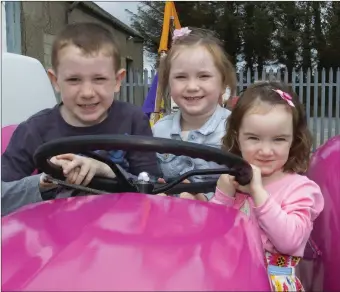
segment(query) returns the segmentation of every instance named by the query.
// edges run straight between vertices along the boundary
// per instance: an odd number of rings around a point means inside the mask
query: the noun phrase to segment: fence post
[[[336,84],[336,95],[335,102],[336,100],[335,118],[335,135],[339,135],[340,133],[340,116],[339,118],[340,112],[340,68],[337,69]]]
[[[243,77],[244,79],[243,72],[244,72],[242,68],[239,73],[239,83],[238,81],[239,92],[243,90],[244,87],[243,82]]]
[[[274,77],[273,79],[273,70],[272,67],[269,71],[269,81],[273,81]]]
[[[291,82],[292,84],[292,88],[294,91],[295,93],[296,91],[296,72],[294,68],[293,67],[292,74],[292,78]]]
[[[319,86],[318,70],[316,66],[314,73],[314,99],[313,118],[313,141],[314,139],[313,147],[313,151],[315,151],[317,145],[319,140],[318,135],[318,130],[317,132],[318,124],[318,118],[317,120],[318,114],[318,84]]]
[[[285,68],[284,75],[284,81],[287,85],[289,83],[288,72],[287,68]]]
[[[144,89],[144,99],[143,103],[144,102],[148,94],[149,89],[148,70],[146,69],[144,69],[143,79]]]
[[[302,68],[300,69],[299,80],[299,100],[303,105],[304,98],[304,94],[303,96],[304,90],[304,74]]]
[[[256,68],[254,72],[254,82],[258,81],[258,68]]]
[[[134,80],[133,71],[131,67],[129,70],[128,91],[127,102],[131,103],[132,100],[132,104],[133,103],[134,85],[133,78]]]
[[[322,69],[321,82],[321,117],[320,136],[320,144],[323,144],[324,142],[324,135],[325,123],[324,119],[325,115],[325,78],[326,73],[325,68]]]
[[[311,101],[310,97],[311,91],[311,71],[309,67],[307,71],[306,90],[306,109],[307,123],[310,128],[311,107]]]
[[[333,117],[332,119],[333,113],[332,115],[333,109],[333,70],[331,67],[329,71],[328,84],[329,84],[328,87],[329,88],[328,95],[328,118],[327,116],[328,124],[328,132],[327,139],[328,139],[332,136],[333,122]]]
[[[252,84],[251,79],[251,71],[249,67],[247,70],[247,76],[246,87],[250,86]]]

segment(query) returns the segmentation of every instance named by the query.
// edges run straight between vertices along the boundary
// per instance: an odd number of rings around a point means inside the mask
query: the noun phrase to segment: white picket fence
[[[238,72],[238,92],[243,90],[255,81],[260,80],[281,80],[292,86],[293,90],[298,93],[300,100],[305,106],[308,125],[314,137],[313,150],[330,138],[336,135],[340,135],[340,68],[337,68],[335,73],[334,69],[317,71],[309,69],[306,72],[293,70],[290,75],[287,71],[282,72],[278,70],[263,71],[261,75],[256,70],[252,73],[250,70]],[[154,70],[142,70],[129,71],[129,80],[124,81],[120,92],[117,96],[117,98],[137,105],[142,106],[150,87],[155,74]]]

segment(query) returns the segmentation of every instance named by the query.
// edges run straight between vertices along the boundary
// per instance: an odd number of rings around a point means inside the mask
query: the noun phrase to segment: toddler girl
[[[308,167],[312,143],[311,136],[308,130],[304,110],[297,97],[287,86],[277,82],[259,82],[246,89],[239,99],[228,119],[226,134],[223,139],[223,148],[231,153],[242,156],[253,167],[253,177],[248,186],[240,186],[231,175],[221,175],[217,185],[216,193],[211,201],[220,204],[237,209],[250,219],[260,231],[269,276],[273,291],[299,291],[303,290],[300,280],[295,277],[294,267],[302,256],[313,227],[313,223],[323,209],[324,205],[324,200],[318,185],[302,174],[306,171]]]

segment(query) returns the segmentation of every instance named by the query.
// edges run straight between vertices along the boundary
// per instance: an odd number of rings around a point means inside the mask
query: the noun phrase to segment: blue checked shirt
[[[214,113],[210,118],[200,129],[191,131],[188,133],[186,141],[194,143],[203,144],[208,146],[220,148],[222,144],[222,138],[225,134],[225,126],[227,117],[230,115],[230,111],[218,105]],[[210,162],[200,159],[183,156],[178,156],[171,154],[163,154],[157,153],[157,158],[165,180],[171,180],[191,170],[206,169],[218,168],[222,166],[214,162]],[[154,137],[182,140],[180,121],[180,111],[166,116],[157,122],[152,128]],[[192,182],[202,182],[202,181],[218,177],[215,175],[201,175],[188,178]],[[213,194],[206,194],[209,200]]]

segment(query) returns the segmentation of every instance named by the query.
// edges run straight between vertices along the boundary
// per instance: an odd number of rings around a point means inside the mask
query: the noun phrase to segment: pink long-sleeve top
[[[261,205],[256,208],[251,197],[245,194],[236,192],[235,197],[229,196],[217,188],[214,197],[209,201],[238,209],[249,216],[249,220],[255,220],[258,224],[253,224],[254,228],[260,227],[260,233],[264,250],[274,253],[280,253],[293,256],[303,256],[305,247],[311,233],[313,226],[313,222],[324,208],[324,200],[319,186],[314,182],[304,176],[296,174],[288,174],[280,180],[270,183],[264,187],[269,194],[269,198]]]

